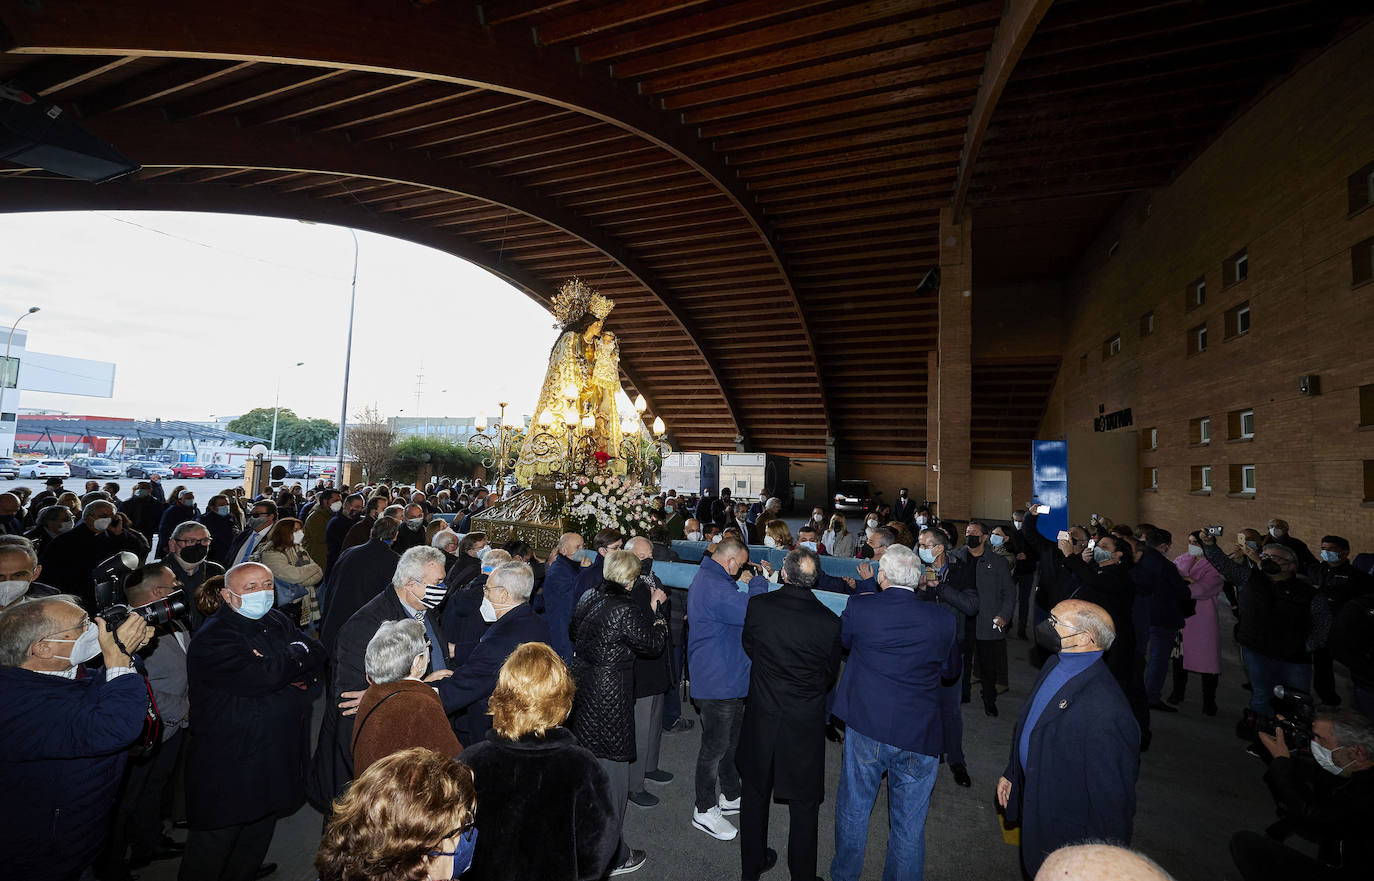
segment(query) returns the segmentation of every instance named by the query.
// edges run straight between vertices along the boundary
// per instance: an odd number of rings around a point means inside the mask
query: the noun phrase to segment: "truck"
[[[663,462],[661,478],[661,488],[664,492],[675,490],[680,495],[701,494],[702,490],[709,488],[714,494],[718,492],[720,475],[720,455],[707,453],[672,452],[667,455]]]

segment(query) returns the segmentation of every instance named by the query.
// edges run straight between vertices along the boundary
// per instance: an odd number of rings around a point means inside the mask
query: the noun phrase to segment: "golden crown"
[[[552,299],[553,311],[559,326],[566,327],[580,319],[589,311],[599,319],[604,319],[614,307],[614,302],[596,293],[577,277],[564,282]]]

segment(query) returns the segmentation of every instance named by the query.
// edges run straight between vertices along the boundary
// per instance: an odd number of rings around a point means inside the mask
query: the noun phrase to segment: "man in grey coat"
[[[967,619],[974,638],[964,640],[963,702],[971,699],[971,675],[976,654],[982,698],[986,714],[994,717],[998,716],[996,682],[1000,655],[1005,652],[1005,631],[1012,618],[1016,597],[1016,587],[1011,568],[1004,559],[993,552],[988,541],[989,529],[976,519],[966,526],[966,545],[955,552],[954,556],[967,560],[974,570],[979,602],[978,614]]]

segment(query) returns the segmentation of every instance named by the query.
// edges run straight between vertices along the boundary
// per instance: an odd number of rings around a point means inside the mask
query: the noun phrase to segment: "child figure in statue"
[[[618,361],[619,357],[618,341],[613,333],[605,331],[596,339],[592,371],[592,383],[594,394],[597,439],[605,444],[602,449],[613,457],[619,457],[622,434],[617,413],[617,396],[620,390]]]

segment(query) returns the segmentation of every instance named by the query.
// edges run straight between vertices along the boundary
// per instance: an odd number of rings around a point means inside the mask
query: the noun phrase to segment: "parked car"
[[[71,477],[100,478],[118,478],[122,476],[122,471],[119,465],[109,459],[84,456],[73,457],[69,462]]]
[[[17,462],[11,458],[0,458],[0,476],[13,481],[17,478],[19,467]]]
[[[137,461],[126,464],[124,475],[128,478],[146,478],[155,474],[164,478],[173,476],[172,469],[159,462],[151,461]]]
[[[308,479],[322,476],[327,472],[332,473],[334,469],[332,466],[323,466],[315,464],[308,465],[302,464],[299,464],[288,467],[286,476],[289,478],[300,479]]]
[[[204,467],[195,463],[178,463],[172,466],[171,471],[172,476],[179,479],[192,478],[206,478],[206,471]]]
[[[215,463],[205,467],[204,472],[204,477],[212,479],[223,479],[242,478],[245,472],[243,467],[230,464]]]
[[[71,477],[70,469],[67,462],[62,460],[45,460],[28,461],[20,470],[19,476],[33,479],[53,477],[67,478]]]
[[[860,513],[868,511],[872,506],[873,502],[870,484],[868,480],[840,480],[834,498],[834,507],[837,512],[848,513]]]

